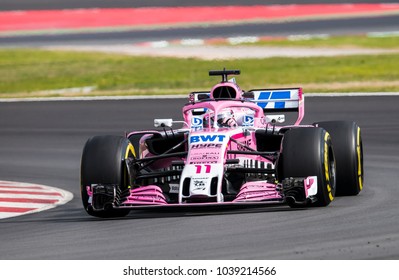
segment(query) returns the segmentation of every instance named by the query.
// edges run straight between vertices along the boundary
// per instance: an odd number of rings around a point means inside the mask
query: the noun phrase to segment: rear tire
[[[363,187],[363,151],[360,127],[355,122],[347,121],[329,121],[327,122],[320,122],[316,124],[326,130],[330,133],[335,154],[337,169],[337,190],[336,192],[337,196],[346,196],[359,194]]]
[[[286,178],[294,177],[300,177],[317,176],[318,180],[317,201],[309,206],[327,206],[334,199],[335,193],[335,162],[334,153],[332,148],[330,136],[327,131],[321,128],[311,128],[294,128],[286,132],[283,138],[282,147],[282,153],[280,156],[278,164],[278,179],[281,181]]]
[[[121,187],[127,187],[126,171],[124,167],[123,160],[129,155],[133,153],[129,146],[129,141],[124,137],[118,136],[106,135],[104,136],[95,136],[89,139],[86,143],[83,150],[81,162],[81,195],[84,208],[88,214],[97,217],[107,218],[110,217],[119,217],[126,216],[129,212],[129,210],[113,209],[94,211],[88,201],[89,197],[86,190],[86,186],[90,186],[92,184],[115,184]]]

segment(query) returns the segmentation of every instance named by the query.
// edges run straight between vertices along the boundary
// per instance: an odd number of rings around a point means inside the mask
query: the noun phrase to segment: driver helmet
[[[225,109],[218,113],[216,123],[218,127],[236,127],[237,123],[234,117],[234,112],[230,109]],[[203,118],[203,127],[213,127],[214,125],[215,120],[215,116],[214,112],[210,112],[206,114],[205,114]]]
[[[217,123],[218,127],[236,127],[237,125],[237,123],[234,117],[234,112],[230,109],[226,109],[222,111],[217,115]]]

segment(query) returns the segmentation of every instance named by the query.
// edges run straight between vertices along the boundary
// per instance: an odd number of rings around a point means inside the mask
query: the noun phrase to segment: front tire
[[[310,206],[328,206],[334,198],[335,194],[335,159],[330,136],[326,129],[310,127],[308,128],[294,128],[286,132],[283,138],[282,147],[282,153],[280,156],[278,164],[278,179],[281,181],[286,178],[294,177],[300,177],[317,176],[318,180],[318,188],[316,196],[316,201]]]
[[[129,141],[125,137],[109,135],[103,136],[95,136],[89,139],[86,143],[83,150],[81,162],[81,195],[83,206],[87,213],[92,216],[105,218],[112,217],[119,217],[126,216],[130,210],[110,209],[98,211],[94,211],[88,201],[89,197],[86,190],[86,187],[92,184],[113,184],[122,187],[126,187],[127,183],[126,174],[123,162],[125,158],[133,153],[132,146]]]
[[[337,196],[347,196],[359,194],[363,187],[363,148],[360,127],[355,122],[349,121],[328,121],[326,122],[320,122],[316,124],[329,132],[331,136],[336,159],[337,169],[337,190],[336,192]]]

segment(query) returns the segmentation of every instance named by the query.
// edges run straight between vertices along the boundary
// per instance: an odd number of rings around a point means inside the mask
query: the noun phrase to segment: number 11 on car
[[[195,165],[196,169],[196,174],[198,174],[202,173],[203,169],[204,166],[205,170],[205,173],[210,173],[211,169],[211,165],[206,164],[204,165]]]

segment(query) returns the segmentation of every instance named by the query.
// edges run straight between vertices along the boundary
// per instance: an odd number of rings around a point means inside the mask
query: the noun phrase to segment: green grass
[[[0,97],[9,97],[28,96],[31,91],[37,96],[39,91],[45,91],[57,89],[92,86],[97,88],[94,94],[98,95],[123,94],[186,94],[191,91],[198,90],[209,90],[212,85],[219,81],[220,77],[208,77],[208,71],[212,69],[241,69],[241,75],[237,77],[238,84],[244,89],[271,87],[302,86],[305,92],[327,92],[380,91],[399,91],[399,54],[331,57],[296,58],[243,59],[231,60],[207,61],[192,59],[137,57],[110,54],[57,51],[48,51],[28,49],[1,49],[0,54]]]
[[[352,36],[335,36],[331,37],[321,36],[316,36],[310,37],[304,36],[290,37],[290,39],[282,38],[278,38],[267,40],[263,40],[253,43],[243,43],[239,45],[266,46],[296,47],[314,47],[349,48],[372,48],[395,49],[399,49],[399,33],[398,36],[394,36],[378,37],[377,35],[374,37],[370,37],[362,35]]]

